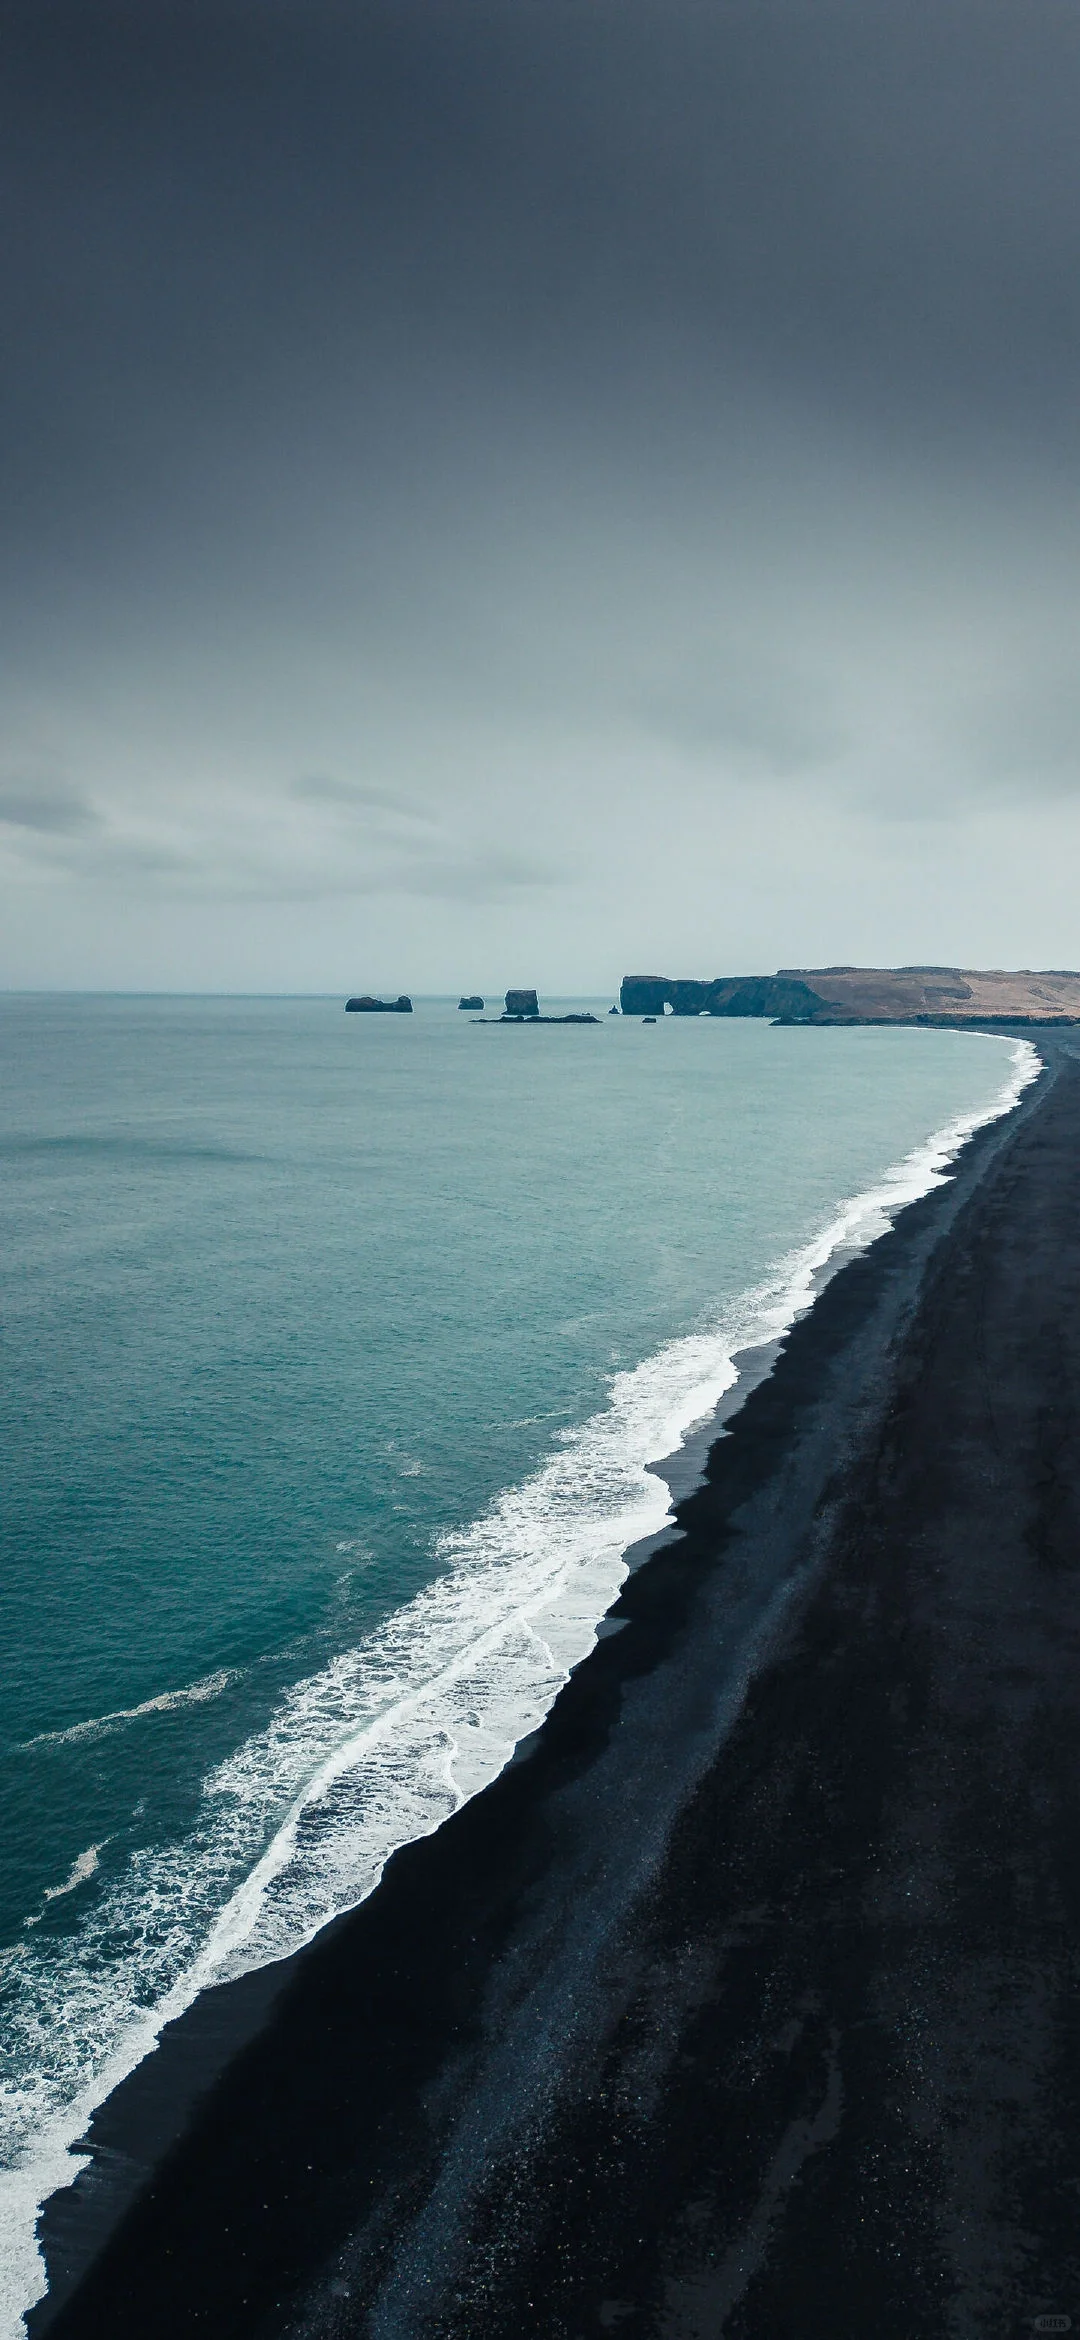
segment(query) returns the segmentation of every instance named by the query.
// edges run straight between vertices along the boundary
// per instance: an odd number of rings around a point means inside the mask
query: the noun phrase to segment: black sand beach
[[[951,1185],[907,1209],[890,1235],[835,1276],[710,1455],[705,1483],[678,1507],[678,1531],[631,1576],[603,1637],[522,1759],[439,1832],[395,1857],[373,1899],[278,1973],[207,1994],[94,2122],[94,2168],[44,2216],[52,2295],[29,2319],[34,2340],[169,2340],[173,2337],[494,2340],[617,2333],[621,2340],[941,2340],[1025,2332],[1040,2314],[1080,2317],[1080,1437],[1080,1066],[1065,1036],[1044,1042],[1049,1067],[1014,1115],[973,1140]]]

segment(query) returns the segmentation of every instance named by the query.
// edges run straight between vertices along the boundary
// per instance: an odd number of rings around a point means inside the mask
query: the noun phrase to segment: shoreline
[[[880,1181],[836,1204],[837,1215],[792,1251],[778,1256],[760,1284],[744,1288],[717,1324],[676,1338],[614,1378],[608,1406],[580,1426],[583,1437],[616,1418],[621,1387],[659,1365],[689,1367],[674,1374],[679,1394],[653,1421],[652,1462],[636,1465],[642,1496],[621,1515],[583,1610],[579,1593],[572,1605],[589,1622],[574,1654],[563,1653],[572,1670],[612,1628],[605,1620],[629,1570],[638,1567],[678,1531],[671,1526],[671,1499],[693,1491],[700,1480],[711,1445],[758,1381],[770,1372],[785,1336],[847,1257],[865,1248],[898,1210],[942,1177],[971,1130],[999,1119],[1024,1072],[1019,1058],[1037,1063],[1036,1051],[1012,1048],[1013,1071],[990,1105],[950,1119],[882,1174]],[[237,1998],[219,2001],[225,1978],[206,1949],[159,2006],[123,2035],[111,2061],[42,2135],[33,2164],[6,2179],[12,2242],[5,2269],[5,2331],[22,2331],[25,2302],[42,2299],[40,2263],[33,2238],[41,2204],[53,2204],[59,2230],[92,2231],[91,2249],[119,2216],[185,2121],[194,2090],[209,2086],[240,2040],[259,2030],[303,1942],[237,1976]],[[85,2179],[72,2171],[88,2129],[98,2137],[97,2114],[123,2092],[124,2108],[138,2101],[139,2152],[99,2154]],[[166,2080],[157,2047],[162,2031],[191,2020],[181,2033],[183,2057]],[[541,1727],[553,1690],[517,1728],[518,1743]],[[513,1754],[505,1744],[488,1776],[493,1780]],[[370,1888],[358,1890],[342,1917],[361,1906]],[[682,1441],[665,1457],[664,1437],[679,1435]],[[337,1919],[327,1916],[309,1939],[316,1940]],[[195,2012],[206,1997],[206,2023]],[[273,1857],[273,1842],[258,1867]]]
[[[92,2166],[46,2206],[43,2225],[52,2289],[28,2318],[29,2332],[123,2332],[111,2283],[129,2296],[139,2268],[149,2282],[176,2187],[192,2193],[192,2165],[249,2135],[261,2186],[277,2204],[275,2241],[267,2256],[266,2211],[230,2209],[230,2242],[206,2247],[213,2197],[204,2191],[201,2239],[180,2244],[168,2278],[204,2285],[201,2311],[194,2294],[154,2309],[159,2332],[202,2329],[209,2313],[225,2312],[229,2332],[278,2330],[265,2281],[284,2299],[356,2223],[332,2170],[349,2166],[360,2189],[387,2181],[386,2139],[357,2168],[354,2142],[337,2130],[330,2168],[299,2167],[308,2128],[326,2124],[334,2087],[313,2098],[297,2067],[310,2057],[314,2005],[358,1958],[374,2004],[389,1991],[397,2016],[385,2029],[376,2073],[359,2042],[364,2091],[381,2097],[390,2129],[407,2128],[421,2065],[435,2071],[461,2023],[424,2021],[423,2045],[392,1981],[426,1944],[431,1922],[407,1907],[444,1900],[442,1929],[469,1923],[454,1867],[462,1859],[477,1909],[514,1891],[513,1879],[498,1873],[508,1834],[545,1832],[544,1813],[569,1768],[595,1797],[607,1761],[609,1794],[621,1795],[635,1767],[651,1837],[626,1849],[620,1876],[590,1877],[585,1886],[592,1921],[603,1909],[615,1927],[652,1859],[654,1867],[695,1782],[716,1754],[716,1682],[696,1682],[697,1721],[667,1732],[665,1796],[640,1785],[642,1751],[649,1742],[648,1688],[669,1665],[690,1611],[700,1605],[701,1511],[715,1511],[715,1489],[707,1483],[677,1503],[677,1516],[629,1576],[591,1655],[578,1666],[543,1724],[502,1774],[437,1831],[394,1854],[375,1894],[282,1964],[205,1991],[99,2110],[91,2124]],[[717,1422],[699,1435],[724,1479],[759,1505],[771,1559],[734,1604],[728,1584],[710,1626],[736,1636],[740,1665],[726,1688],[728,1729],[742,1708],[746,1679],[791,1600],[806,1590],[816,1503],[836,1461],[837,1433],[850,1443],[865,1420],[868,1378],[881,1381],[884,1350],[913,1301],[927,1263],[993,1158],[1049,1091],[1046,1077],[1009,1113],[970,1137],[948,1180],[902,1210],[892,1231],[837,1271],[781,1344],[779,1365],[730,1393],[736,1409],[732,1430],[716,1444]],[[252,2103],[284,2084],[302,2089],[292,2141],[266,2145],[264,2114],[250,2130]],[[782,1536],[769,1521],[778,1474],[799,1508],[799,1532],[789,1503]],[[509,1904],[490,1915],[487,1954],[497,1967],[496,1936],[513,1928]],[[102,2250],[119,2208],[152,2172],[153,2184]],[[535,1848],[534,1891],[547,1891],[548,1861]],[[248,2290],[239,2293],[224,2264],[208,2272],[219,2247]],[[191,2123],[193,2100],[206,2089],[207,2102]]]

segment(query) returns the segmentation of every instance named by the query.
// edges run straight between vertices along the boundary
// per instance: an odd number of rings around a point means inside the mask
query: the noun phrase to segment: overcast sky
[[[0,733],[0,984],[36,987],[449,990],[533,981],[549,992],[606,989],[637,969],[705,976],[835,960],[1080,966],[1080,7],[1075,0],[811,0],[71,0],[7,0],[0,81],[3,543]]]

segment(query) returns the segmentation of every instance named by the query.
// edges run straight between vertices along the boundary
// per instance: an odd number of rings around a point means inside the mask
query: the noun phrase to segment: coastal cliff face
[[[787,1023],[955,1023],[1017,1022],[1035,1024],[1080,1022],[1080,973],[1073,971],[979,971],[942,967],[871,969],[843,966],[821,969],[782,969],[773,977],[730,978],[699,981],[652,976],[625,976],[619,996],[624,1014],[662,1016],[668,1006],[676,1016],[749,1016],[778,1018]]]
[[[620,1002],[623,1014],[661,1016],[668,1005],[679,1016],[774,1017],[804,1021],[818,1020],[823,1002],[804,981],[781,977],[718,978],[708,982],[652,976],[626,976],[621,983]]]
[[[781,979],[797,980],[808,986],[823,1005],[815,1020],[872,1022],[917,1021],[963,1022],[1008,1021],[1039,1023],[1080,1020],[1080,975],[1077,971],[977,970],[939,966],[910,966],[891,969],[840,967],[780,970]]]

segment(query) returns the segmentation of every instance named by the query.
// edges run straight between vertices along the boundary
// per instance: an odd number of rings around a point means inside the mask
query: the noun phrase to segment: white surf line
[[[718,1353],[720,1340],[740,1346],[746,1333],[778,1337],[814,1302],[822,1270],[846,1251],[866,1249],[905,1204],[944,1182],[950,1164],[970,1136],[1011,1108],[1041,1067],[1036,1050],[1023,1040],[1013,1046],[1011,1077],[988,1107],[954,1118],[885,1174],[880,1184],[851,1198],[817,1237],[783,1262],[776,1278],[744,1295],[730,1316],[742,1319],[737,1335],[732,1322],[710,1334],[686,1335],[615,1379],[610,1407],[582,1425],[531,1479],[507,1493],[469,1528],[443,1538],[443,1550],[459,1560],[459,1569],[427,1590],[429,1599],[472,1590],[471,1573],[460,1560],[482,1558],[484,1546],[504,1538],[530,1496],[544,1488],[548,1499],[539,1525],[546,1541],[556,1524],[550,1498],[577,1493],[580,1463],[592,1463],[593,1493],[597,1494],[595,1453],[586,1457],[586,1441],[632,1427],[634,1388],[679,1358],[692,1367],[662,1426],[654,1415],[645,1436],[658,1454],[671,1453],[738,1379],[730,1353]],[[556,1544],[547,1567],[522,1600],[509,1585],[510,1604],[485,1632],[465,1639],[443,1664],[413,1682],[341,1739],[304,1782],[262,1856],[221,1913],[201,1956],[211,1971],[231,1963],[255,1933],[265,1896],[293,1859],[302,1818],[369,1753],[392,1739],[524,1626],[551,1660],[543,1711],[593,1642],[602,1610],[579,1620],[577,1657],[559,1659],[534,1622],[554,1606],[581,1554]],[[669,1515],[669,1495],[659,1480],[632,1489],[623,1482],[611,1513],[582,1518],[580,1528],[603,1553],[617,1553],[612,1582],[604,1586],[609,1606],[627,1572],[621,1556],[632,1542],[657,1530]],[[520,1712],[490,1733],[488,1752],[472,1791],[498,1775],[533,1716]],[[309,1942],[337,1910],[309,1911],[281,1956]],[[411,1836],[391,1831],[378,1868]],[[453,1717],[431,1714],[431,1728],[451,1729]],[[632,1468],[644,1474],[648,1464],[635,1454]],[[448,1814],[431,1814],[429,1834]]]

